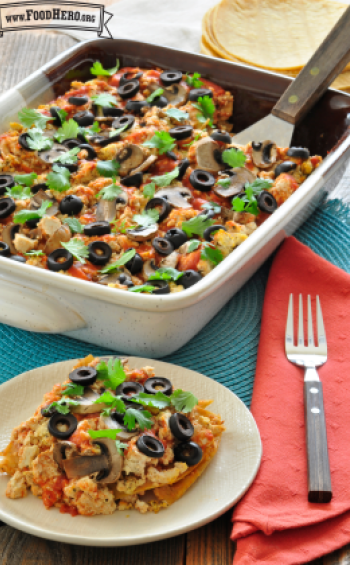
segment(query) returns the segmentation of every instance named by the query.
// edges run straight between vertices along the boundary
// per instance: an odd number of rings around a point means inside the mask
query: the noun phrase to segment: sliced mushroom
[[[115,208],[117,210],[124,208],[128,205],[128,195],[126,192],[122,192],[116,199],[116,203]]]
[[[44,201],[50,201],[52,204],[52,206],[48,208],[45,214],[49,216],[54,216],[58,213],[59,209],[59,205],[57,201],[52,197],[47,194],[44,190],[40,189],[38,192],[31,197],[31,203],[30,207],[33,211],[39,209]]]
[[[97,205],[96,210],[96,222],[102,221],[113,222],[116,216],[116,199],[112,200],[112,201],[101,199]]]
[[[139,228],[131,229],[127,230],[127,235],[130,240],[141,242],[146,241],[154,236],[155,236],[158,231],[158,224],[156,224],[146,227],[137,227]]]
[[[138,167],[130,172],[133,174],[146,170],[157,160],[157,156],[153,155],[151,155]]]
[[[134,144],[131,144],[126,146],[117,153],[115,159],[120,163],[120,167],[119,172],[121,176],[125,176],[129,174],[133,170],[140,166],[143,162],[145,158],[142,150],[139,146]]]
[[[51,236],[50,236],[46,243],[44,251],[48,255],[57,249],[62,248],[62,242],[66,242],[70,241],[71,237],[71,233],[69,228],[67,225],[63,225]]]
[[[67,148],[57,143],[54,143],[51,149],[44,151],[39,152],[38,155],[41,161],[45,162],[47,164],[53,164],[57,158],[58,157],[67,152],[68,150]]]
[[[222,169],[222,165],[220,161],[221,152],[218,143],[209,137],[205,137],[199,141],[196,146],[196,157],[199,169],[204,170],[210,172],[217,172]]]
[[[123,458],[118,451],[114,440],[107,438],[100,438],[92,443],[99,445],[102,451],[104,452],[108,459],[108,473],[101,477],[97,477],[97,481],[102,484],[108,484],[116,482],[119,478],[121,474],[123,463]]]
[[[148,280],[150,276],[154,274],[158,268],[154,263],[153,260],[149,260],[144,262],[142,273],[144,279],[147,280]]]
[[[131,276],[129,276],[126,272],[122,273],[118,271],[114,273],[110,273],[103,275],[99,276],[98,281],[98,283],[104,285],[115,284],[119,284],[127,286],[135,286],[132,282]],[[120,280],[120,276],[124,275],[124,281]]]
[[[186,103],[188,97],[188,93],[186,89],[183,85],[179,84],[174,84],[166,88],[163,87],[163,91],[162,96],[165,97],[169,104],[176,106],[180,106]],[[153,82],[148,88],[152,91],[158,90],[159,85]]]
[[[53,450],[53,458],[61,470],[64,469],[63,465],[63,461],[70,458],[78,455],[78,451],[77,447],[73,442],[65,441],[60,441],[55,444]]]
[[[127,441],[140,433],[140,429],[136,429],[130,432],[127,427],[120,423],[116,420],[109,416],[104,416],[100,415],[100,421],[103,427],[109,429],[116,429],[121,430],[117,435],[117,439],[121,441]]]
[[[231,197],[240,193],[244,188],[246,183],[252,183],[256,179],[256,175],[244,167],[239,167],[231,169],[225,177],[230,179],[230,185],[227,189],[219,185],[213,187],[213,191],[218,195],[226,198]]]
[[[254,164],[258,167],[264,169],[271,167],[276,161],[277,157],[277,149],[276,144],[270,140],[266,140],[262,142],[252,142],[252,159]]]
[[[157,191],[156,196],[163,198],[169,202],[173,206],[176,208],[191,208],[191,204],[187,201],[192,198],[192,193],[188,188],[179,186],[178,187],[168,188]]]
[[[176,268],[179,258],[179,253],[176,251],[174,251],[162,259],[160,263],[160,267]]]
[[[21,225],[12,223],[5,226],[2,233],[2,238],[3,242],[7,244],[10,248],[10,253],[16,255],[17,251],[14,245],[14,239],[16,234],[20,230],[20,226]]]
[[[64,460],[62,462],[65,473],[68,479],[72,479],[84,476],[88,476],[96,473],[100,474],[101,472],[103,477],[107,471],[108,473],[109,465],[109,460],[107,454],[103,452],[101,455],[90,456],[86,455],[76,457]],[[98,480],[98,475],[95,479]]]
[[[95,401],[99,399],[100,395],[89,387],[85,387],[84,395],[75,397],[75,400],[79,403],[76,407],[75,405],[71,406],[71,412],[82,414],[87,414],[101,412],[107,407],[104,403],[95,403]]]

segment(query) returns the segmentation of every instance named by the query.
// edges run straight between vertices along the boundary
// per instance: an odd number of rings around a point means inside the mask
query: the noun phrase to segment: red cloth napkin
[[[269,277],[264,302],[257,366],[251,409],[260,431],[263,447],[262,463],[256,479],[247,494],[237,506],[233,514],[233,528],[231,539],[238,542],[233,565],[269,564],[274,565],[292,565],[301,564],[337,549],[350,542],[350,276],[317,255],[291,236],[285,240],[274,260]],[[329,504],[310,504],[307,499],[307,471],[303,395],[303,370],[287,361],[284,350],[284,340],[289,293],[294,293],[294,312],[296,324],[297,294],[313,296],[313,315],[315,320],[315,295],[320,296],[328,348],[328,361],[318,370],[323,387],[333,498]],[[304,301],[304,316],[306,319],[306,301]]]

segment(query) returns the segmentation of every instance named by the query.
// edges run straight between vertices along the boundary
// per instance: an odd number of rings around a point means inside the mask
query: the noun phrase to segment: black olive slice
[[[9,245],[2,241],[0,241],[0,256],[4,256],[6,257],[10,255],[10,249]]]
[[[80,147],[81,143],[81,141],[75,138],[71,138],[64,140],[60,143],[69,150],[74,149],[72,148]]]
[[[193,127],[189,125],[183,125],[181,126],[177,126],[171,129],[170,129],[168,133],[175,139],[178,140],[182,140],[186,139],[191,136],[193,131]]]
[[[124,382],[122,383],[116,388],[115,393],[117,396],[121,396],[123,401],[126,400],[126,401],[137,394],[141,392],[144,392],[144,388],[141,383],[130,381],[128,382]]]
[[[27,142],[28,140],[29,137],[30,139],[28,132],[24,133],[22,133],[18,138],[18,142],[21,146],[24,149],[28,151],[36,151],[30,147],[29,146]]]
[[[186,270],[188,271],[184,271],[182,276],[178,280],[178,284],[182,285],[185,289],[189,288],[198,282],[203,278],[201,274],[196,271],[192,270]]]
[[[130,272],[133,276],[134,275],[138,273],[142,270],[143,266],[143,260],[141,256],[137,253],[136,253],[133,258],[126,263],[125,266]],[[126,250],[126,252],[128,251],[130,250]]]
[[[225,226],[221,225],[217,224],[219,225],[213,225],[209,227],[204,230],[203,235],[204,239],[209,242],[212,241],[213,238],[211,234],[219,230],[222,230],[227,231],[227,229]]]
[[[105,221],[98,221],[100,222],[96,222],[90,223],[84,226],[84,234],[88,236],[105,235],[110,234],[111,232],[111,228],[109,222]]]
[[[70,380],[74,383],[79,385],[86,386],[92,385],[97,379],[97,372],[95,368],[86,366],[82,366],[75,369],[69,375]]]
[[[186,172],[188,167],[190,166],[190,163],[188,159],[186,158],[184,158],[179,164],[178,166],[179,170],[178,179],[182,179]]]
[[[159,206],[161,207],[161,210],[159,214],[159,218],[158,223],[161,223],[169,214],[171,210],[171,206],[168,201],[163,198],[159,197],[154,197],[147,203],[145,209],[148,210],[153,209]]]
[[[124,113],[122,108],[114,107],[102,107],[102,111],[104,116],[107,117],[119,117],[123,115],[123,113]]]
[[[51,417],[48,423],[48,429],[50,434],[58,439],[67,439],[74,433],[77,428],[78,422],[76,418],[73,414],[66,414],[55,413]],[[64,431],[58,428],[64,425],[68,428]]]
[[[188,241],[188,237],[184,231],[179,228],[171,228],[171,229],[167,231],[165,235],[165,239],[169,240],[175,249],[179,248],[182,245]]]
[[[15,211],[16,207],[15,201],[11,198],[2,198],[4,199],[0,199],[0,219],[2,219],[6,218],[12,214]]]
[[[287,152],[287,156],[291,157],[304,159],[304,160],[309,158],[310,154],[309,150],[307,148],[297,147],[290,147]]]
[[[144,385],[144,389],[146,393],[151,394],[156,394],[157,392],[161,392],[166,395],[170,396],[173,391],[173,387],[171,382],[169,379],[162,377],[151,377],[145,381]]]
[[[262,191],[257,197],[257,201],[259,209],[263,212],[270,214],[274,212],[277,208],[278,207],[277,202],[273,195],[270,192],[266,191]]]
[[[175,161],[179,160],[178,159],[177,155],[172,151],[167,151],[166,154],[167,157]]]
[[[54,119],[53,120],[53,125],[60,127],[62,124],[62,122],[58,112],[60,110],[62,110],[62,108],[54,106],[51,106],[49,110],[51,115]]]
[[[169,240],[162,237],[155,237],[152,241],[152,245],[157,253],[161,255],[166,256],[173,252],[174,251],[174,247],[170,241]]]
[[[45,191],[49,189],[48,185],[45,183],[39,183],[32,186],[31,189],[32,194],[35,194],[41,190]]]
[[[210,135],[210,137],[216,141],[219,141],[227,144],[231,144],[232,140],[232,139],[229,133],[225,131],[215,130]]]
[[[135,74],[132,70],[131,72],[126,72],[121,75],[119,83],[119,86],[122,86],[131,81],[136,80],[137,80],[143,76],[143,72],[140,71]]]
[[[160,79],[165,86],[170,86],[177,83],[181,82],[183,75],[181,71],[176,70],[172,71],[173,70],[166,70],[168,71],[164,71],[160,76]]]
[[[174,449],[174,456],[176,461],[184,462],[189,466],[193,466],[197,464],[201,461],[202,457],[202,449],[197,443],[193,442],[187,442],[185,443],[181,443],[177,445]]]
[[[290,161],[286,161],[276,166],[275,171],[274,171],[276,179],[280,174],[284,173],[287,173],[292,170],[296,169],[297,165],[295,162]]]
[[[36,228],[41,218],[34,218],[26,221],[26,226],[32,229]]]
[[[153,99],[153,101],[149,103],[151,104],[149,105],[154,106],[161,108],[163,108],[165,107],[169,104],[168,99],[161,95]]]
[[[74,195],[68,195],[64,197],[60,203],[59,207],[61,214],[75,215],[80,213],[83,207],[83,203],[82,201],[78,196]]]
[[[133,100],[129,100],[124,108],[128,111],[135,112],[133,113],[140,114],[142,109],[145,107],[149,106],[148,102],[146,100],[140,101]]]
[[[199,169],[195,169],[191,174],[189,178],[191,185],[197,190],[202,192],[206,192],[211,190],[215,183],[215,179],[213,175],[206,171]]]
[[[12,175],[3,174],[1,175],[0,176],[0,195],[1,195],[5,194],[6,190],[11,188],[16,184]]]
[[[89,138],[89,142],[97,144],[100,147],[105,147],[110,144],[116,142],[120,140],[120,133],[117,133],[110,137],[100,136],[96,136],[93,142],[91,138]]]
[[[125,131],[129,129],[133,126],[135,121],[135,117],[131,115],[126,114],[126,115],[120,117],[113,121],[112,126],[114,129],[118,129],[124,127],[125,127]]]
[[[86,96],[70,96],[68,99],[69,104],[77,106],[81,106],[86,104],[89,102],[89,98]]]
[[[168,282],[164,280],[149,280],[144,284],[151,285],[155,287],[157,287],[150,293],[155,294],[166,294],[170,293],[170,288]]]
[[[194,428],[192,424],[188,418],[184,414],[180,413],[173,413],[169,419],[169,425],[172,435],[177,439],[181,441],[187,441],[193,436],[194,432]]]
[[[143,173],[139,172],[123,178],[122,183],[124,186],[129,187],[134,187],[139,188],[141,185],[143,181]]]
[[[26,259],[23,257],[19,255],[12,255],[8,257],[8,258],[17,262],[24,263],[26,263]]]
[[[47,260],[47,265],[48,269],[52,271],[57,272],[61,270],[68,270],[73,264],[73,255],[67,250],[63,248],[59,248],[50,253]]]
[[[199,89],[194,89],[190,90],[189,95],[189,101],[196,101],[201,97],[208,96],[211,98],[213,98],[213,92],[209,89],[201,88],[197,88]]]
[[[95,120],[95,116],[89,111],[85,110],[77,113],[73,115],[73,119],[78,125],[83,127],[87,127],[93,124]]]
[[[121,273],[118,278],[118,281],[119,283],[128,287],[133,287],[134,285],[130,277],[128,277],[128,275],[124,273]]]
[[[206,209],[199,213],[198,216],[205,216],[207,220],[213,218],[216,214],[214,210],[212,209]]]
[[[88,245],[89,253],[88,258],[91,263],[95,265],[105,265],[109,260],[112,254],[112,250],[110,246],[106,242],[98,241],[94,241]]]
[[[117,89],[119,96],[123,99],[131,98],[137,94],[140,88],[140,85],[138,80],[133,79],[133,80],[127,82],[123,85],[119,86]]]
[[[81,144],[80,147],[80,151],[85,150],[87,153],[87,157],[86,155],[85,160],[94,160],[97,156],[97,154],[95,150],[91,145],[87,144]]]
[[[136,445],[140,452],[147,456],[154,458],[161,458],[164,454],[165,450],[163,445],[161,441],[152,436],[148,435],[142,435],[137,439]]]

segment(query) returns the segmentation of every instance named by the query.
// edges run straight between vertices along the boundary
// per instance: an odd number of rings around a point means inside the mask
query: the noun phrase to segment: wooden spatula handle
[[[297,123],[308,111],[312,107],[342,70],[350,59],[350,5],[345,12],[304,68],[278,101],[272,112],[276,116],[293,124]]]

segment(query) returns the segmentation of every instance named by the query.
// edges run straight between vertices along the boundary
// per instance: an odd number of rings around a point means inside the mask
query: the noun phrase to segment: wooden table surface
[[[48,541],[20,532],[0,522],[0,565],[172,565],[231,565],[234,553],[234,544],[229,540],[232,510],[206,526],[180,536],[162,541],[143,545],[119,548],[101,548],[83,547]],[[0,40],[0,93],[13,86],[32,72],[61,52],[75,44],[74,38],[61,34],[47,31],[37,32],[29,31],[8,33]],[[350,546],[321,559],[314,561],[311,565],[350,565]],[[104,5],[112,4],[113,0],[105,0]],[[71,525],[74,527],[74,518]]]

